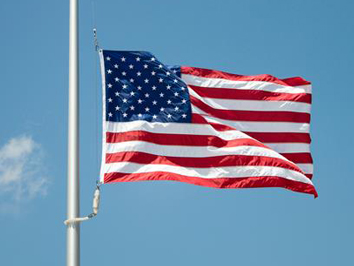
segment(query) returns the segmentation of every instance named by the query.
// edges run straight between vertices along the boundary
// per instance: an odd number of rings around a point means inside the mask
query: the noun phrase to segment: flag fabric
[[[312,182],[312,161],[309,148],[310,142],[309,129],[311,101],[311,84],[301,78],[279,79],[269,75],[249,76],[236,75],[218,71],[190,67],[166,66],[149,52],[117,51],[101,50],[100,55],[103,92],[103,137],[102,160],[100,182],[105,183],[152,180],[174,180],[208,187],[223,188],[281,187],[295,191],[312,194],[317,198],[317,193]]]
[[[313,162],[310,151],[310,135],[309,131],[311,103],[311,83],[299,77],[283,79],[278,79],[269,75],[243,76],[212,70],[187,67],[181,67],[182,80],[189,86],[194,112],[202,115],[211,122],[217,121],[225,125],[235,128],[256,139],[279,153],[302,169],[306,176],[311,179],[313,174]]]

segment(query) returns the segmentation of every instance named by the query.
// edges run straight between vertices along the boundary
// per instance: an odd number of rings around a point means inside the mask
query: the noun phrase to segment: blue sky
[[[315,165],[314,182],[320,196],[315,201],[311,196],[280,189],[218,190],[174,182],[147,182],[104,185],[102,189],[102,204],[99,216],[81,226],[81,265],[272,265],[353,265],[352,249],[354,233],[352,150],[353,146],[353,89],[350,83],[354,65],[353,1],[260,1],[196,1],[134,1],[96,0],[95,10],[100,46],[107,49],[148,50],[166,64],[187,65],[221,70],[239,74],[270,74],[280,77],[301,76],[313,82],[312,149]],[[0,4],[1,48],[0,147],[0,221],[1,231],[0,252],[2,265],[64,265],[66,256],[66,231],[63,222],[66,216],[66,163],[68,63],[68,1],[54,0],[13,1],[2,0]],[[92,6],[90,0],[81,0],[80,13],[81,167],[81,214],[91,213],[91,201],[99,166],[100,130],[100,78],[95,79],[97,71],[92,36]]]

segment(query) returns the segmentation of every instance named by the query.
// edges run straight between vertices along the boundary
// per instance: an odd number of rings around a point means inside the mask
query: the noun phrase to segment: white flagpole
[[[80,213],[79,206],[79,63],[78,59],[79,55],[78,50],[78,0],[70,0],[70,15],[69,38],[69,93],[68,128],[68,161],[67,184],[67,219],[71,219],[79,217]],[[80,266],[80,222],[67,223],[67,266]]]

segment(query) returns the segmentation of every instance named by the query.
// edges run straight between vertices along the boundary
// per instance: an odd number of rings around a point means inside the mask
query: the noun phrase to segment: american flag
[[[311,181],[312,175],[312,160],[309,148],[310,142],[309,129],[311,101],[311,84],[301,78],[278,79],[270,75],[244,76],[206,69],[165,65],[149,52],[133,51],[117,51],[101,50],[100,54],[103,89],[103,149],[100,181],[104,183],[151,180],[174,180],[208,187],[227,188],[283,187],[294,191],[312,194],[317,198],[317,193]]]

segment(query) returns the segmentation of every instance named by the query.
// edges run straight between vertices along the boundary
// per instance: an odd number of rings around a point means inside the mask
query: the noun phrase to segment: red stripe
[[[310,114],[308,113],[291,112],[285,111],[246,111],[230,110],[216,109],[211,107],[200,100],[191,95],[190,96],[191,103],[203,111],[210,115],[218,118],[223,119],[238,121],[248,121],[267,122],[265,121],[272,122],[286,122],[309,123],[310,121]]]
[[[187,85],[192,89],[201,96],[208,98],[224,99],[247,100],[274,101],[289,101],[307,103],[311,104],[311,94],[305,93],[279,93],[257,90],[248,90],[221,88],[216,88],[200,87],[191,85]]]
[[[314,187],[314,186],[300,182],[289,180],[279,177],[274,176],[258,177],[232,178],[224,178],[206,179],[195,177],[190,177],[168,172],[139,173],[131,174],[117,172],[113,173],[106,173],[104,176],[104,183],[123,182],[146,181],[158,180],[162,181],[163,180],[178,181],[201,186],[217,188],[249,188],[272,187],[282,187],[293,191],[311,194],[316,198],[318,195]]]
[[[215,130],[220,131],[236,130],[236,129],[226,125],[215,123],[208,122],[202,115],[198,114],[193,114],[192,112],[192,123],[201,124],[207,124],[213,127]]]
[[[207,157],[200,158],[196,157],[189,157],[163,156],[142,152],[120,152],[116,153],[106,153],[106,163],[125,162],[131,162],[141,164],[152,164],[167,165],[197,168],[225,167],[230,166],[269,166],[283,168],[303,173],[297,166],[281,159],[262,156],[231,155]]]
[[[130,132],[118,133],[106,132],[106,143],[115,143],[129,141],[143,141],[161,145],[191,146],[211,146],[220,148],[223,147],[250,146],[255,146],[260,147],[269,148],[258,141],[248,138],[229,140],[224,140],[216,136],[208,135],[195,135],[179,134],[175,134],[153,133],[145,131],[128,131]]]
[[[281,153],[281,155],[288,159],[296,164],[301,163],[312,164],[313,162],[313,161],[312,157],[310,153]]]
[[[305,174],[305,176],[311,180],[313,178],[313,174]]]
[[[210,78],[216,78],[232,80],[239,81],[258,81],[269,82],[286,86],[300,86],[312,84],[308,81],[307,81],[300,77],[294,77],[283,79],[279,79],[271,75],[266,74],[251,76],[240,75],[219,71],[207,69],[190,67],[181,67],[181,74],[187,74],[201,77]]]
[[[311,143],[310,133],[291,133],[263,132],[243,132],[246,134],[254,138],[263,143]]]

